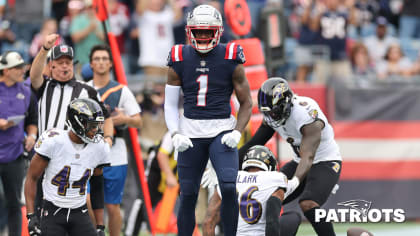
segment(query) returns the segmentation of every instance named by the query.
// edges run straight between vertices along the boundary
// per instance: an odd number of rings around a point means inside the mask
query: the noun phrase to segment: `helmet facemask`
[[[208,5],[200,5],[193,10],[193,12],[189,13],[187,19],[186,33],[188,38],[188,40],[192,47],[201,53],[206,53],[210,51],[218,45],[220,41],[220,38],[223,32],[223,25],[222,18],[220,14],[215,8]]]
[[[79,99],[76,101],[72,101],[69,105],[66,122],[71,129],[73,133],[77,135],[83,142],[88,143],[97,143],[103,139],[103,134],[104,118],[102,110],[99,105],[94,101],[90,99]]]

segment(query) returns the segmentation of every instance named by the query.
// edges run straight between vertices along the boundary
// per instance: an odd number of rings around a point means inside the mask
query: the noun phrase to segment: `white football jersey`
[[[265,236],[265,229],[266,217],[265,219],[266,204],[270,196],[279,188],[287,189],[287,178],[283,173],[275,171],[261,171],[255,172],[239,171],[237,178],[236,187],[238,195],[239,211],[237,236]],[[220,197],[220,194],[219,186],[217,190]]]
[[[50,159],[45,171],[42,185],[44,198],[59,207],[66,208],[76,208],[80,207],[86,203],[86,196],[87,184],[95,168],[104,165],[110,164],[109,155],[110,149],[108,144],[102,140],[98,143],[89,143],[84,147],[79,150],[76,149],[70,139],[68,131],[56,129],[51,129],[44,132],[38,140],[35,146],[35,152]]]
[[[299,163],[300,159],[297,153],[298,153],[302,138],[302,134],[300,131],[303,126],[311,123],[318,119],[323,121],[325,125],[321,133],[321,140],[313,161],[314,164],[323,161],[341,160],[341,157],[338,146],[334,139],[334,132],[326,117],[315,100],[308,97],[298,96],[294,96],[292,102],[293,104],[290,116],[282,126],[273,129],[279,133],[284,140],[291,144],[294,151],[294,160]],[[263,119],[266,119],[265,115]]]

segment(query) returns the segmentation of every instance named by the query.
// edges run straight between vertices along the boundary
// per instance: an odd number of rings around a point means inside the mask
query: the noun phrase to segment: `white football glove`
[[[187,136],[180,134],[175,134],[172,138],[172,140],[174,147],[177,152],[182,152],[186,150],[191,147],[193,147],[193,145],[191,141]]]
[[[201,181],[201,187],[204,188],[214,188],[214,186],[218,184],[217,174],[216,173],[210,161],[209,161],[203,174]]]
[[[221,140],[222,144],[224,144],[231,148],[236,148],[241,138],[241,134],[238,130],[234,130],[231,132],[227,133],[223,136]]]
[[[285,194],[284,195],[284,199],[285,199],[296,190],[300,183],[299,179],[295,176],[293,178],[288,181],[287,186],[287,190]]]

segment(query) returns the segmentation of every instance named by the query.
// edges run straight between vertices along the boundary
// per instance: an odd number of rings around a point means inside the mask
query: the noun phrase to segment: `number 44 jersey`
[[[49,160],[48,166],[45,170],[44,177],[42,185],[44,198],[59,207],[66,208],[77,208],[83,206],[86,202],[86,196],[87,184],[95,168],[110,165],[109,154],[110,150],[109,145],[102,140],[98,143],[81,144],[81,146],[75,145],[70,139],[68,131],[56,129],[51,129],[44,132],[38,140],[35,146],[35,151],[40,155]]]
[[[239,211],[237,236],[265,236],[265,228],[266,220],[265,216],[266,212],[266,204],[269,198],[274,192],[280,188],[284,189],[286,191],[288,178],[281,172],[273,171],[260,171],[256,172],[238,171],[236,186],[237,189],[239,205]],[[218,186],[218,193],[220,197],[220,190]]]

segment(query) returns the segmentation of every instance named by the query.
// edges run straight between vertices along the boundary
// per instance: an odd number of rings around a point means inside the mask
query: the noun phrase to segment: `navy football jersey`
[[[324,13],[321,17],[320,22],[320,28],[321,44],[327,45],[330,49],[331,56],[331,60],[342,60],[346,58],[346,40],[347,34],[346,30],[348,17],[346,13],[329,11]]]
[[[168,65],[175,71],[182,81],[181,87],[184,95],[184,115],[186,118],[199,120],[208,119],[222,119],[229,118],[231,113],[230,100],[233,90],[232,76],[235,69],[238,64],[243,64],[245,60],[242,47],[236,43],[230,43],[226,44],[220,44],[208,53],[203,55],[199,53],[190,45],[177,45],[173,46],[168,57]]]

